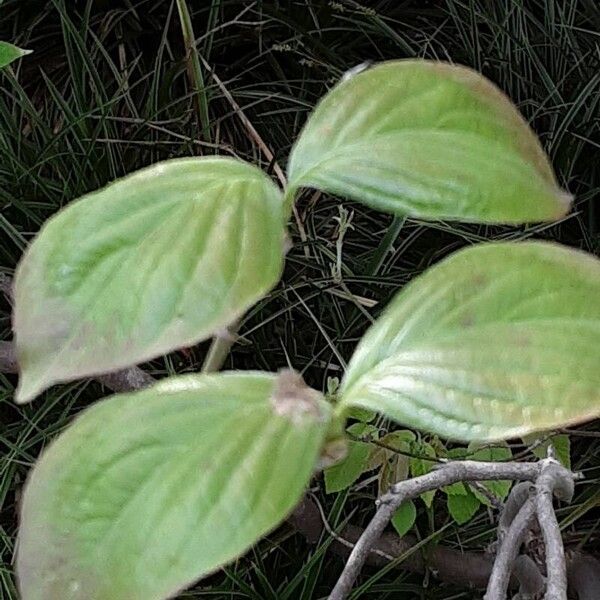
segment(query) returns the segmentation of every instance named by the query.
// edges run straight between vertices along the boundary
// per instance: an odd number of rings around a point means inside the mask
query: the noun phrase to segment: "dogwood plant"
[[[239,556],[286,517],[298,502],[315,469],[337,459],[347,417],[356,407],[377,412],[406,426],[465,441],[501,440],[583,421],[600,415],[600,261],[585,253],[545,241],[483,243],[452,254],[403,288],[359,343],[333,402],[309,387],[295,373],[232,372],[171,377],[139,392],[115,395],[88,408],[45,450],[29,476],[22,502],[17,568],[23,600],[150,600],[167,598]],[[134,173],[72,203],[48,221],[23,256],[15,277],[14,327],[20,374],[16,402],[29,402],[49,386],[123,368],[199,342],[227,327],[277,284],[282,272],[287,224],[297,192],[308,187],[361,202],[375,210],[427,220],[514,224],[557,220],[568,212],[572,198],[560,188],[539,142],[511,102],[491,83],[468,68],[422,60],[384,62],[341,81],[321,100],[296,141],[289,159],[287,189],[280,189],[257,167],[231,158],[209,157],[168,160]]]

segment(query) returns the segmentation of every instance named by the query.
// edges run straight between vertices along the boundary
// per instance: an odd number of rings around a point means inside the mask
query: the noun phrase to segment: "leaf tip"
[[[26,404],[30,402],[45,389],[46,385],[45,385],[35,378],[34,378],[25,371],[22,370],[19,375],[19,381],[14,398],[16,404],[21,405]]]
[[[574,199],[574,195],[570,193],[565,190],[558,188],[556,195],[558,202],[559,213],[558,216],[559,218],[564,216],[570,212]]]

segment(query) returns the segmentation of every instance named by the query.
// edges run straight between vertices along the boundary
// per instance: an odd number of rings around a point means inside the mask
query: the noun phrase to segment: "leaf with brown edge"
[[[113,396],[84,411],[44,452],[26,482],[22,505],[16,568],[22,600],[159,600],[167,598],[242,554],[259,538],[274,528],[289,514],[300,499],[316,463],[329,425],[330,408],[318,392],[299,385],[282,397],[275,375],[253,372],[232,372],[218,375],[193,375],[169,378],[148,389],[132,394]],[[302,400],[302,406],[291,407],[293,398]]]
[[[241,161],[218,157],[177,159],[153,165],[121,179],[68,205],[45,224],[18,266],[15,281],[14,331],[21,374],[16,399],[26,403],[50,385],[124,368],[202,341],[230,324],[272,288],[279,279],[283,266],[284,220],[281,192],[259,169]]]
[[[353,406],[376,410],[405,425],[455,439],[487,441],[506,439],[592,419],[600,415],[600,261],[591,255],[554,244],[542,242],[482,244],[459,251],[436,265],[402,289],[360,342],[348,366],[340,391],[341,408]]]
[[[511,101],[494,85],[476,72],[464,67],[440,62],[412,59],[384,62],[343,80],[321,100],[309,118],[291,153],[288,170],[291,188],[308,187],[351,198],[381,211],[425,219],[447,219],[491,223],[521,223],[557,220],[569,210],[571,197],[558,187],[549,161],[536,137]]]

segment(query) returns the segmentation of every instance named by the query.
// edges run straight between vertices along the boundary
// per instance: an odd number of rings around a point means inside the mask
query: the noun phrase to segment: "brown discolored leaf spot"
[[[338,438],[330,441],[325,444],[321,452],[317,466],[317,470],[323,470],[336,464],[343,460],[348,455],[348,443],[346,439],[342,438]]]
[[[291,369],[284,369],[279,372],[271,398],[271,403],[277,415],[289,418],[292,422],[300,424],[307,418],[318,421],[322,421],[327,417],[322,412],[319,402],[321,394],[315,390],[306,385],[301,375],[297,372]]]

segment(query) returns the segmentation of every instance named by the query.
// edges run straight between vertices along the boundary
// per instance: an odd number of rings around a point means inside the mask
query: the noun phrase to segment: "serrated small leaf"
[[[466,448],[462,447],[458,447],[447,450],[445,454],[445,458],[456,460],[462,460],[466,458],[470,454]]]
[[[393,484],[403,481],[407,478],[409,470],[409,458],[405,456],[388,452],[386,458],[383,462],[379,475],[378,482],[378,495],[381,496],[387,492]]]
[[[354,407],[348,411],[347,417],[364,423],[368,423],[372,421],[376,416],[376,412],[358,407]]]
[[[1,69],[9,65],[17,59],[29,54],[33,51],[22,49],[10,43],[4,41],[0,41],[0,69]]]
[[[497,442],[492,446],[487,446],[478,448],[478,444],[470,444],[468,448],[468,458],[471,460],[489,462],[499,462],[512,460],[512,451],[508,445]],[[481,481],[480,483],[499,501],[504,501],[508,495],[512,486],[512,482],[508,480],[500,480],[498,481]],[[490,501],[483,493],[471,488],[472,493],[477,497],[479,501],[487,506],[491,506]]]
[[[368,468],[369,459],[372,449],[371,445],[365,442],[350,439],[348,442],[348,452],[345,458],[338,463],[328,468],[324,472],[324,476],[326,493],[335,493],[347,488],[355,482]],[[376,436],[378,431],[376,427],[362,423],[357,423],[352,425],[348,428],[348,432],[355,437]]]
[[[387,492],[391,485],[407,478],[409,470],[409,454],[416,436],[412,431],[406,430],[396,430],[388,433],[379,440],[380,445],[377,448],[381,454],[372,453],[369,464],[370,465],[374,464],[377,459],[381,467],[378,480],[378,493],[380,496]]]
[[[405,452],[409,452],[416,439],[415,433],[409,430],[394,430],[396,431],[389,432],[379,440],[379,441],[392,449]]]
[[[391,522],[398,535],[402,537],[412,528],[415,522],[417,514],[416,506],[413,501],[409,500],[403,503],[396,511],[392,517]]]
[[[291,153],[288,172],[291,187],[305,186],[348,197],[382,211],[426,219],[457,219],[467,221],[495,223],[518,223],[558,219],[568,211],[571,198],[558,188],[549,162],[536,137],[510,100],[495,86],[479,74],[465,67],[426,60],[402,60],[381,63],[338,84],[320,102],[308,120]]]
[[[371,449],[365,468],[366,471],[370,471],[381,467],[388,458],[388,452],[383,448],[374,445]]]
[[[544,242],[482,244],[457,252],[406,286],[362,339],[349,364],[340,391],[341,404],[377,410],[400,423],[455,439],[492,441],[525,435],[531,432],[582,422],[600,415],[600,301],[600,262],[589,254]]]
[[[532,449],[532,453],[537,457],[541,459],[547,457],[548,451],[548,447],[552,444],[556,459],[562,463],[566,468],[571,469],[570,439],[568,435],[564,434],[558,434],[544,440],[541,444],[537,445]],[[541,438],[547,438],[542,434],[532,434],[523,437],[523,441],[528,445],[532,445]]]
[[[434,448],[426,442],[422,441],[417,441],[413,443],[411,450],[418,457],[411,457],[409,461],[410,472],[413,477],[425,475],[433,470],[436,462],[427,460],[426,457],[436,458],[436,453]],[[423,493],[420,497],[428,508],[431,508],[436,493],[435,490]]]
[[[14,330],[21,375],[16,400],[24,403],[52,384],[116,370],[198,342],[225,328],[273,287],[280,276],[283,264],[284,220],[280,190],[258,169],[240,161],[223,158],[193,158],[168,161],[143,169],[73,203],[47,222],[20,262],[15,280]]]
[[[330,408],[318,393],[307,388],[282,397],[275,376],[258,373],[229,373],[217,375],[193,375],[168,379],[142,392],[112,397],[83,412],[68,429],[49,446],[29,476],[22,503],[17,565],[21,597],[27,600],[158,600],[170,597],[193,582],[237,557],[258,539],[276,526],[294,508],[310,478],[328,427]]]
[[[468,492],[463,482],[458,482],[460,483],[455,483],[445,487],[441,489],[448,495],[466,495]]]
[[[462,525],[470,521],[477,512],[480,505],[479,501],[470,491],[466,490],[467,494],[451,494],[447,495],[447,505],[449,513],[453,519],[457,524]]]

